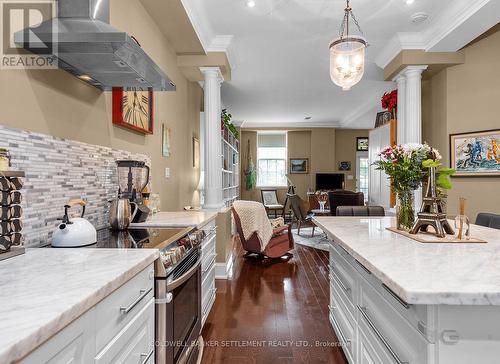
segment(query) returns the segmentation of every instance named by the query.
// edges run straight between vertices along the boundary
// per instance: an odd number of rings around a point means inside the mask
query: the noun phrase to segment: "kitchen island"
[[[149,328],[143,332],[153,337],[144,337],[145,347],[140,349],[149,350],[154,338],[153,262],[158,258],[158,251],[151,249],[28,249],[26,254],[0,262],[0,300],[2,307],[0,314],[0,363],[22,362],[29,363],[62,362],[64,357],[66,362],[91,362],[109,354],[118,347],[107,345],[116,335],[123,339],[128,329],[132,330],[134,322],[141,323]],[[128,316],[120,314],[119,305],[126,306],[138,298],[142,297]],[[146,289],[149,294],[139,296],[141,289]]]
[[[339,339],[343,343],[346,356],[350,363],[498,363],[500,351],[500,231],[472,225],[472,236],[486,240],[487,244],[423,244],[385,229],[395,224],[394,218],[315,217],[314,221],[327,235],[331,241],[330,264],[330,319]]]

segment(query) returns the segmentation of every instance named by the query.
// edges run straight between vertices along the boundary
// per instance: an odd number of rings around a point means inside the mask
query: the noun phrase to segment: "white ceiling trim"
[[[358,124],[357,122],[364,116],[368,113],[372,112],[375,113],[379,111],[379,107],[376,105],[380,105],[380,99],[381,95],[376,94],[366,99],[364,103],[359,106],[359,107],[340,121],[339,127],[344,128],[352,128],[353,124]]]
[[[299,122],[294,122],[290,123],[286,122],[281,123],[279,122],[251,122],[233,121],[235,125],[245,129],[254,128],[277,128],[284,129],[291,128],[289,129],[300,128],[305,128],[303,129],[312,128],[338,128],[342,126],[337,122],[313,122],[309,121]]]
[[[211,39],[210,44],[206,50],[208,52],[222,52],[226,53],[229,64],[232,68],[233,64],[233,55],[230,49],[234,36],[235,35],[217,35]]]
[[[375,59],[376,64],[383,69],[403,50],[414,49],[422,49],[426,51],[444,51],[437,49],[440,42],[450,35],[469,19],[482,10],[485,6],[499,0],[472,0],[462,7],[457,1],[456,6],[449,7],[438,17],[432,19],[432,25],[427,31],[411,33],[397,33],[388,43]],[[451,49],[447,49],[447,51],[456,51],[484,32],[484,24],[476,23],[477,31],[471,33],[469,28],[469,33],[467,38],[462,38],[460,42]],[[500,22],[500,12],[496,17]]]
[[[207,50],[211,52],[227,52],[231,44],[234,37],[233,35],[218,35],[214,37],[213,37]]]
[[[182,5],[183,5],[196,33],[206,53],[211,42],[214,37],[212,29],[205,23],[194,8],[189,0],[181,0]]]

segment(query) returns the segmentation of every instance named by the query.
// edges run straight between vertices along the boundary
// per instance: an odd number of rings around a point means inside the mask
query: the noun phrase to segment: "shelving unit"
[[[239,182],[240,180],[239,172],[240,168],[239,141],[225,126],[221,133],[222,161],[222,180],[223,198],[225,205],[229,207],[233,202],[239,198],[240,194]]]

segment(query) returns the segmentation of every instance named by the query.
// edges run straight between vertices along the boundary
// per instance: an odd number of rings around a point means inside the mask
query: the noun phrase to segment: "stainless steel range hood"
[[[137,88],[144,89],[149,88],[160,91],[175,91],[176,86],[160,68],[142,49],[135,39],[126,33],[113,28],[109,23],[109,0],[58,0],[57,4],[58,12],[57,17],[43,23],[38,26],[22,30],[15,34],[15,41],[34,53],[40,54],[40,48],[23,43],[23,39],[28,39],[30,30],[43,44],[52,45],[55,38],[59,67],[73,74],[86,82],[104,90],[110,90],[114,87]]]

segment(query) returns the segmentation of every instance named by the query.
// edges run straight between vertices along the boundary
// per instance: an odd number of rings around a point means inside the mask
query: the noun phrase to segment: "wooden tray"
[[[486,241],[472,237],[468,240],[461,240],[457,239],[454,235],[449,235],[444,238],[440,238],[430,233],[420,233],[413,235],[406,231],[399,230],[394,227],[387,227],[386,229],[390,231],[404,236],[414,240],[420,243],[434,243],[447,244],[445,243],[459,244],[487,243]]]

